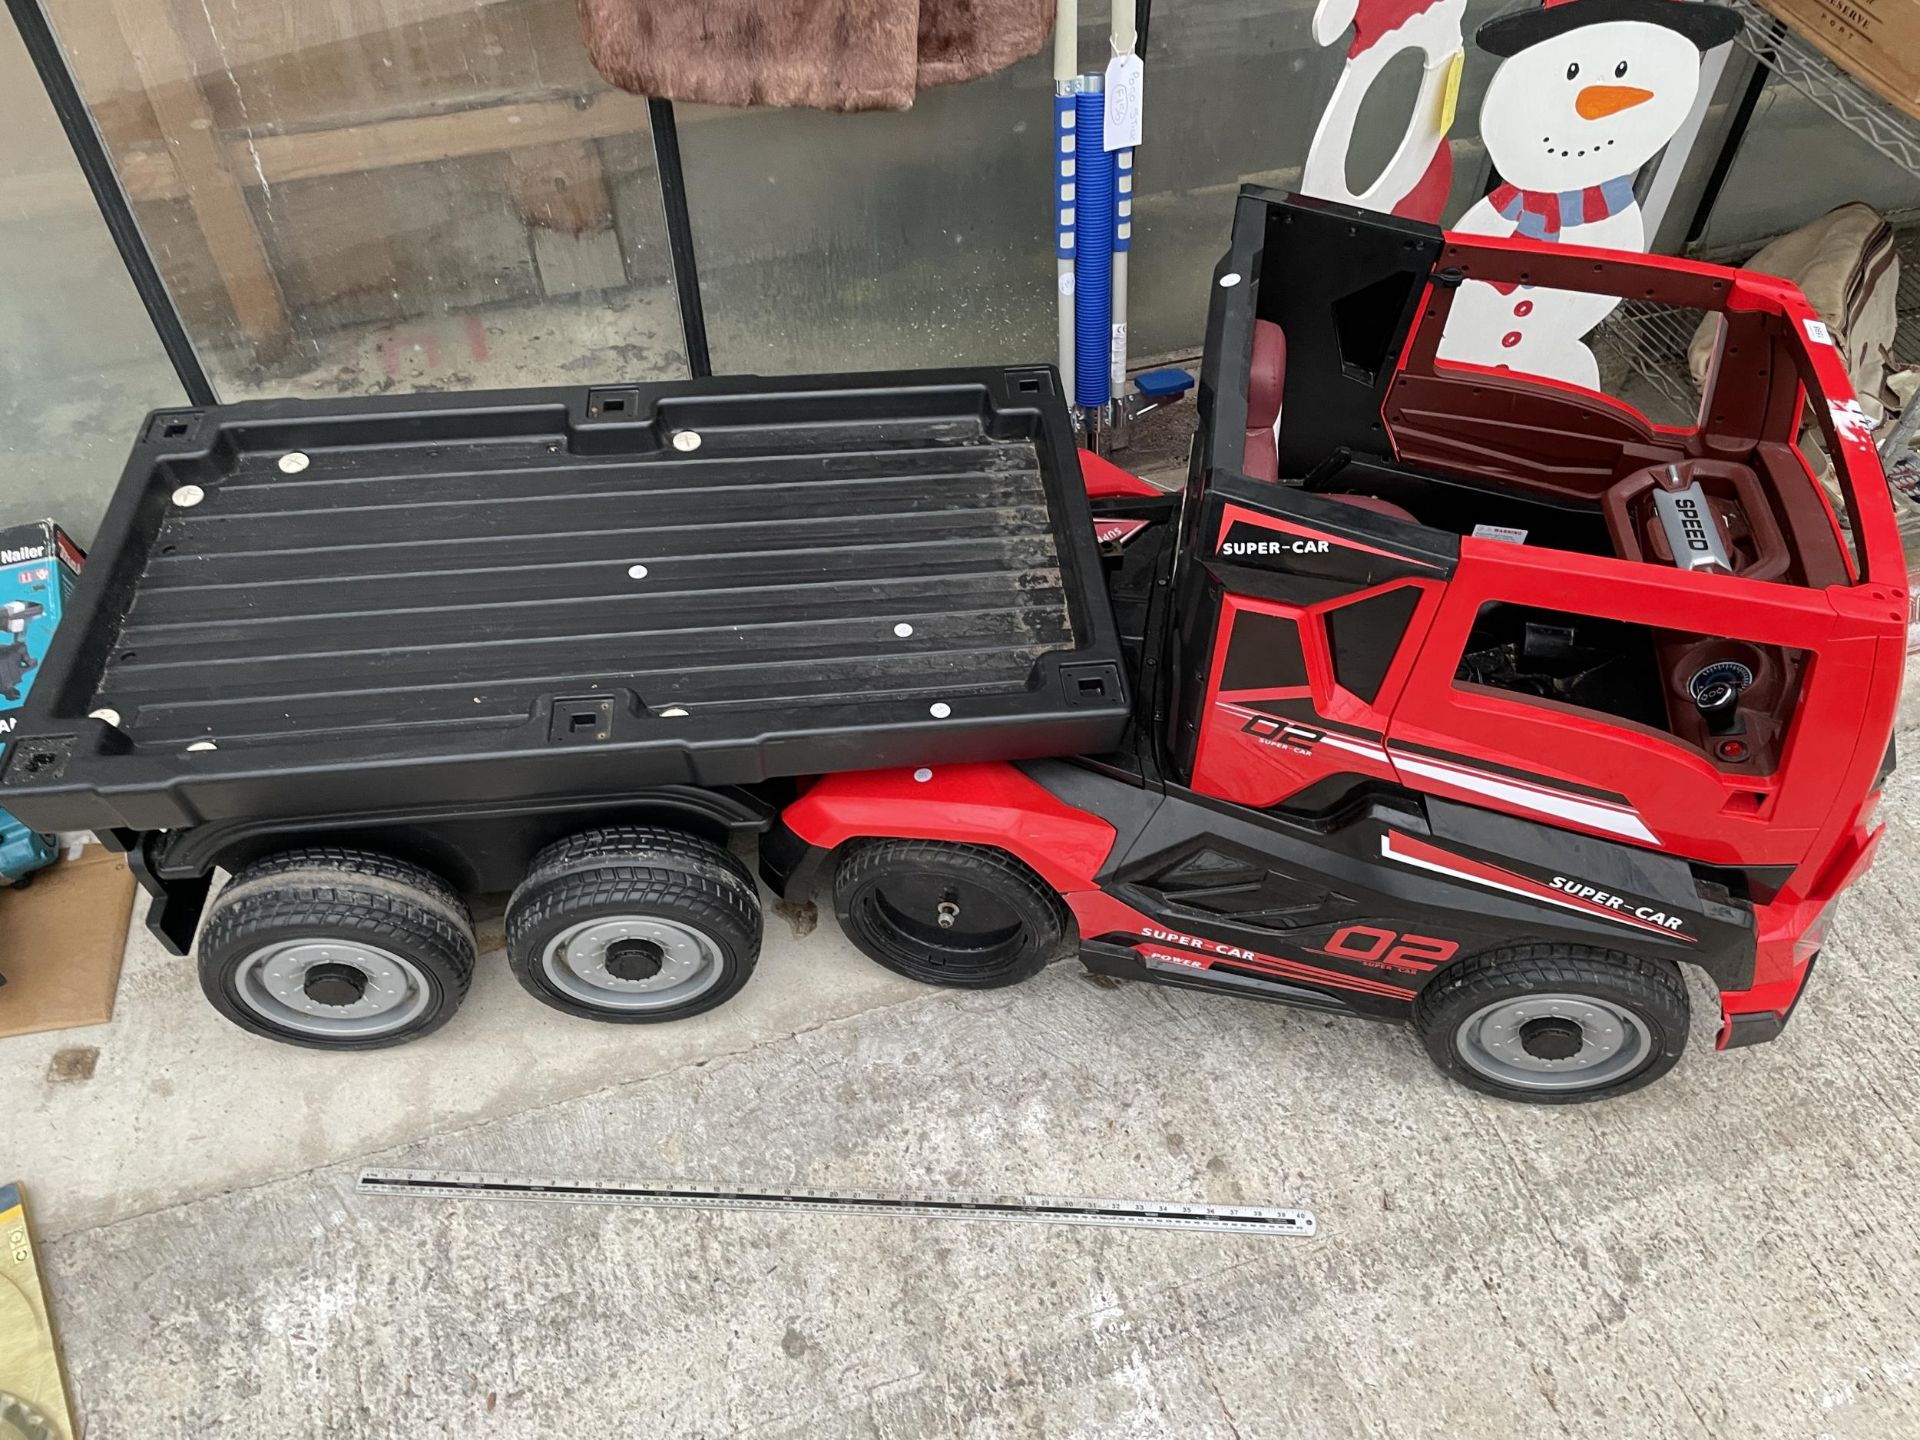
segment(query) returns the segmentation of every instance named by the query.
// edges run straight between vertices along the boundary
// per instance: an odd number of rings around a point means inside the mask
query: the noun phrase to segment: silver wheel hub
[[[704,932],[678,921],[648,916],[616,916],[583,921],[567,929],[546,944],[540,962],[547,979],[561,992],[592,1007],[629,1011],[673,1008],[717,985],[724,974],[724,956],[718,942]]]
[[[1500,1000],[1473,1013],[1455,1031],[1455,1049],[1470,1068],[1499,1084],[1523,1089],[1559,1091],[1599,1088],[1632,1073],[1649,1058],[1654,1046],[1646,1021],[1629,1009],[1587,995],[1544,993]]]
[[[390,951],[355,941],[330,939],[285,941],[255,950],[234,971],[234,988],[242,1004],[272,1025],[300,1033],[339,1039],[370,1038],[397,1031],[421,1017],[433,1004],[433,988],[418,964]]]

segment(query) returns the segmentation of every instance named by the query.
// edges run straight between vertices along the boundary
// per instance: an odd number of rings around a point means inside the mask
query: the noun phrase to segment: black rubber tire
[[[1673,1068],[1685,1050],[1690,1023],[1690,1007],[1685,980],[1675,963],[1600,948],[1556,943],[1537,943],[1496,950],[1449,966],[1417,996],[1413,1020],[1431,1059],[1440,1070],[1464,1084],[1485,1093],[1525,1103],[1551,1105],[1577,1104],[1616,1097],[1647,1086]],[[1545,1091],[1503,1084],[1473,1068],[1459,1053],[1457,1038],[1461,1026],[1482,1009],[1505,998],[1552,992],[1591,996],[1631,1011],[1649,1028],[1648,1057],[1628,1073],[1593,1088]]]
[[[683,832],[651,826],[620,826],[591,831],[551,844],[536,855],[527,876],[509,899],[506,922],[509,964],[518,982],[537,999],[568,1014],[609,1023],[664,1023],[712,1010],[739,992],[753,972],[762,942],[763,914],[757,886],[746,866],[723,846]],[[547,944],[568,929],[595,916],[645,914],[701,931],[715,943],[721,955],[721,979],[683,1004],[655,1010],[634,1011],[593,1005],[556,987],[540,963]]]
[[[841,850],[836,863],[834,889],[836,912],[844,932],[859,950],[885,968],[920,982],[954,988],[983,989],[1012,985],[1039,973],[1060,951],[1072,919],[1057,893],[1025,863],[996,848],[945,842],[889,838],[852,842]],[[1003,908],[1018,930],[1009,940],[984,948],[943,947],[925,935],[910,934],[880,902],[880,887],[906,879],[924,884],[959,883],[985,894]],[[1002,924],[988,934],[998,934],[1010,927]]]
[[[471,916],[462,896],[442,878],[420,867],[370,852],[313,846],[264,857],[236,873],[210,906],[196,949],[200,986],[214,1008],[240,1028],[283,1043],[312,1049],[359,1050],[391,1047],[420,1038],[447,1023],[466,996],[476,959]],[[241,1000],[234,982],[244,960],[264,946],[306,937],[364,942],[400,955],[418,966],[431,988],[430,1004],[414,1022],[394,1032],[368,1038],[316,1036],[277,1025]]]

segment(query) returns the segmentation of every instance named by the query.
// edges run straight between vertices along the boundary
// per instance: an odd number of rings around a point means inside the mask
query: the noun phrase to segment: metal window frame
[[[670,262],[676,289],[684,343],[691,376],[702,379],[713,373],[674,106],[671,101],[651,97],[647,104],[655,151],[657,177],[669,247]]]

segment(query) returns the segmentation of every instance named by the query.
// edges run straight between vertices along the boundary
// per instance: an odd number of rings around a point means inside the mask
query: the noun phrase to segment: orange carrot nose
[[[1654,98],[1654,92],[1638,87],[1614,85],[1594,85],[1583,88],[1576,97],[1575,106],[1577,113],[1584,119],[1595,120],[1627,109]]]

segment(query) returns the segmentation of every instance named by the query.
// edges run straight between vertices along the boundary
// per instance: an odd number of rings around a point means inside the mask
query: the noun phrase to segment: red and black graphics
[[[895,834],[994,846],[1023,860],[1060,892],[1078,920],[1084,962],[1094,970],[1162,983],[1384,1018],[1403,1018],[1420,989],[1452,963],[1510,944],[1561,941],[1682,959],[1701,967],[1724,992],[1746,994],[1757,982],[1755,912],[1741,897],[1670,856],[1383,785],[1361,790],[1327,812],[1311,815],[1249,809],[1175,787],[1132,783],[1101,769],[1060,760],[824,776],[785,812],[795,840],[822,853],[863,834]]]
[[[1437,964],[1383,963],[1389,947],[1375,945],[1374,934],[1395,935],[1379,927],[1343,925],[1321,938],[1337,946],[1354,943],[1353,953],[1329,952],[1289,936],[1284,942],[1269,938],[1260,949],[1236,940],[1207,935],[1139,911],[1108,893],[1092,891],[1066,897],[1084,936],[1103,948],[1128,951],[1155,979],[1202,971],[1226,982],[1235,993],[1259,995],[1264,981],[1268,998],[1299,1000],[1298,989],[1320,990],[1332,1006],[1388,1017],[1402,1013],[1416,996],[1418,984]],[[1451,954],[1456,942],[1429,940],[1429,944]],[[1084,958],[1100,969],[1098,951]]]
[[[1096,542],[1104,546],[1110,545],[1123,546],[1151,524],[1149,520],[1136,517],[1106,517],[1096,516],[1094,520],[1094,531]]]
[[[1217,476],[1196,536],[1208,546],[1202,553],[1222,577],[1233,577],[1233,588],[1297,603],[1312,603],[1391,580],[1407,578],[1443,579],[1451,574],[1458,556],[1458,538],[1388,518],[1335,497],[1318,496],[1295,488],[1239,482],[1235,476]]]
[[[1324,631],[1313,610],[1226,594],[1218,602],[1219,623],[1206,677],[1195,686],[1203,698],[1193,722],[1196,730],[1190,784],[1201,792],[1259,808],[1278,804],[1334,774],[1353,772],[1383,780],[1394,775],[1379,744],[1342,735],[1339,722],[1321,723],[1321,711],[1341,709]],[[1348,706],[1360,720],[1374,720],[1370,707],[1355,700]]]
[[[1244,804],[1267,807],[1346,770],[1381,780],[1392,776],[1376,746],[1357,749],[1258,721],[1255,715],[1272,702],[1301,701],[1331,722],[1327,733],[1356,728],[1381,733],[1407,669],[1455,559],[1456,540],[1335,501],[1226,474],[1211,486],[1190,535],[1179,582],[1179,667],[1171,753],[1183,777],[1197,789]]]
[[[1192,752],[1189,782],[1195,790],[1254,807],[1275,806],[1336,775],[1387,781],[1399,779],[1380,740],[1396,694],[1418,646],[1406,643],[1422,631],[1434,604],[1432,582],[1406,581],[1372,587],[1306,607],[1234,593],[1214,596],[1216,627],[1204,664],[1188,681]]]
[[[1723,988],[1740,990],[1752,983],[1756,936],[1752,908],[1673,858],[1439,800],[1396,799],[1390,789],[1357,798],[1336,821],[1251,811],[1170,789],[1161,800],[1128,801],[1068,766],[1026,767],[1067,805],[1093,803],[1116,829],[1116,844],[1091,893],[1067,895],[1086,939],[1100,942],[1083,957],[1097,968],[1118,946],[1156,964],[1265,977],[1325,992],[1323,999],[1364,1014],[1398,1014],[1431,975],[1453,961],[1517,942],[1558,940],[1682,958],[1703,967]]]
[[[1437,873],[1462,883],[1563,908],[1576,914],[1599,918],[1630,932],[1694,944],[1698,938],[1687,931],[1684,917],[1642,897],[1620,894],[1578,876],[1532,873],[1513,860],[1499,865],[1433,843],[1423,837],[1389,829],[1381,838],[1381,855],[1392,862]]]

